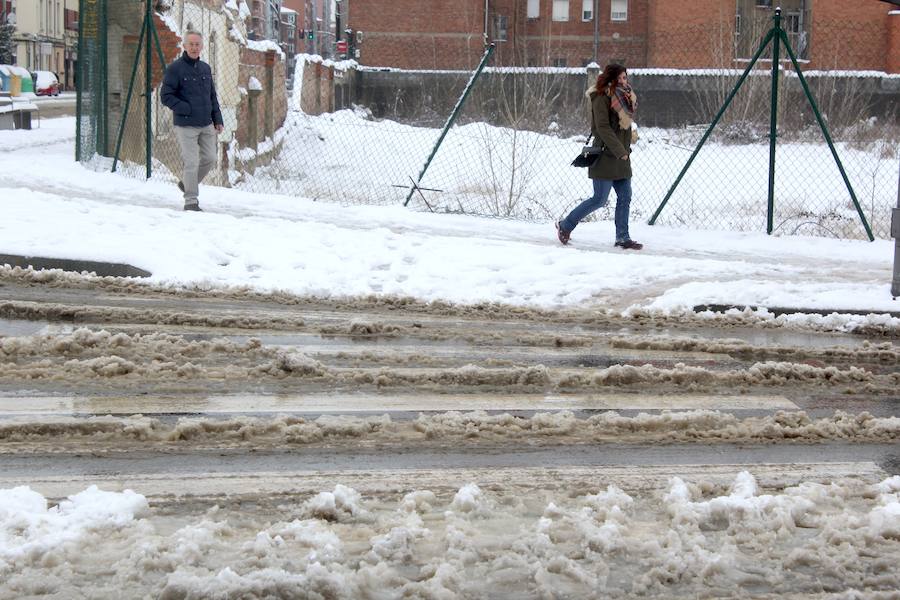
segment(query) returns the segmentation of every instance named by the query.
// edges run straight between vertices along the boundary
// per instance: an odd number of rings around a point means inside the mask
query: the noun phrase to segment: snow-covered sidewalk
[[[709,304],[883,313],[900,310],[900,302],[889,296],[894,243],[880,239],[873,243],[806,237],[772,237],[759,233],[678,230],[632,222],[631,235],[646,245],[641,253],[614,249],[612,222],[585,223],[576,230],[569,248],[557,243],[552,223],[537,224],[457,215],[419,213],[402,207],[340,206],[307,199],[204,186],[201,191],[202,214],[182,213],[180,194],[174,185],[94,172],[74,162],[74,118],[43,120],[41,130],[0,132],[0,196],[4,215],[0,223],[0,253],[128,263],[152,272],[152,283],[181,285],[240,286],[322,296],[393,295],[463,303],[491,302],[546,307],[593,307],[622,311],[676,313]]]

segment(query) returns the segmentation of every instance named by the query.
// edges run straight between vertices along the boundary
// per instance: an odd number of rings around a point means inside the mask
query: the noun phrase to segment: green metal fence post
[[[152,78],[152,42],[150,33],[154,28],[152,17],[152,7],[151,0],[145,0],[146,10],[144,22],[144,26],[147,30],[145,50],[145,147],[146,173],[146,178],[150,179],[152,175],[151,156],[152,151],[151,147],[152,137],[152,113],[151,100]]]
[[[786,33],[782,30],[780,34],[805,94],[809,102],[832,155],[838,167],[840,173],[849,193],[867,234],[869,241],[874,241],[874,237],[868,222],[864,214],[842,163],[835,149],[833,141],[803,74],[796,56],[790,44]]]
[[[159,39],[157,30],[155,26],[155,22],[151,21],[151,28],[160,64],[161,70],[164,72],[167,66],[165,57],[163,51],[161,47],[161,43]]]
[[[781,38],[781,7],[775,9],[774,20],[774,27],[775,35],[773,39],[771,97],[769,144],[769,163],[767,209],[767,234],[771,234],[774,227],[774,201],[777,131],[779,72],[779,65]]]
[[[134,62],[125,103],[122,107],[122,112],[113,160],[112,172],[116,171],[127,114],[130,107],[131,99],[138,66],[140,61],[141,53],[147,28],[142,27]]]
[[[82,96],[84,88],[84,69],[86,55],[84,47],[84,39],[82,23],[79,23],[78,32],[77,50],[78,56],[82,58],[76,62],[75,70],[76,84],[76,127],[75,156],[76,162],[82,161],[82,120],[83,116],[82,111],[83,107]],[[84,6],[84,0],[79,0],[79,15],[83,18],[86,13]]]
[[[108,14],[107,0],[98,0],[100,9],[99,11],[98,32],[100,47],[100,57],[101,61],[99,77],[101,86],[99,103],[100,107],[97,131],[97,150],[104,156],[108,156],[109,132],[109,116],[108,87],[109,83],[108,60],[108,28],[107,24]]]
[[[691,165],[739,90],[762,54],[768,44],[774,36],[774,32],[770,30],[754,55],[749,64],[723,104],[719,111],[707,129],[702,138],[654,214],[648,222],[649,225],[654,225],[663,208],[664,208]]]
[[[431,152],[428,157],[414,184],[411,188],[403,206],[407,206],[413,195],[419,183],[420,183],[447,134],[458,116],[476,81],[480,75],[492,54],[495,48],[494,44],[490,44],[486,48],[485,52],[476,70],[473,74],[456,104]]]

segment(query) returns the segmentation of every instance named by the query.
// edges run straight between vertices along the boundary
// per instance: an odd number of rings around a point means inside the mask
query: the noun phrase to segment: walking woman
[[[556,223],[559,241],[563,244],[568,244],[571,233],[586,216],[607,204],[610,189],[614,187],[616,194],[615,223],[616,237],[614,246],[629,250],[640,250],[643,245],[631,239],[629,233],[629,211],[632,192],[631,184],[632,172],[630,157],[632,138],[632,124],[638,100],[629,83],[625,67],[617,64],[611,64],[606,66],[596,83],[587,93],[591,103],[591,129],[595,146],[603,146],[604,150],[587,172],[593,183],[593,196],[580,204],[564,219]]]

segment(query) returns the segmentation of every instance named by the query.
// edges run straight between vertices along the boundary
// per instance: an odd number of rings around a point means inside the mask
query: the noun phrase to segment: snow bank
[[[562,489],[555,477],[531,486],[492,484],[489,494],[476,481],[457,486],[445,481],[438,494],[424,489],[398,490],[397,482],[368,480],[369,495],[338,483],[332,492],[274,499],[247,490],[207,509],[187,496],[150,507],[140,495],[107,493],[91,488],[48,510],[46,498],[26,488],[0,489],[0,592],[13,597],[38,594],[116,598],[126,582],[131,595],[166,597],[323,597],[347,600],[364,597],[557,597],[708,597],[713,596],[820,597],[823,587],[843,598],[890,598],[900,584],[897,571],[889,567],[900,559],[897,504],[900,477],[876,481],[844,476],[835,480],[798,478],[796,484],[763,488],[751,471],[737,472],[730,481],[696,473],[692,476],[633,480],[641,485],[627,489],[584,480],[568,481],[575,489]],[[320,516],[295,517],[300,507],[327,507]]]
[[[150,509],[145,497],[129,490],[119,493],[101,491],[95,485],[85,490],[52,507],[48,507],[44,497],[27,487],[0,490],[0,576],[18,563],[35,561],[39,564],[44,561],[54,564],[67,546],[77,546],[84,536],[108,531],[113,532],[129,527],[135,519],[146,513]],[[53,557],[49,562],[47,556]]]
[[[851,442],[890,442],[900,440],[900,417],[875,417],[868,413],[853,414],[839,411],[828,417],[812,418],[802,411],[779,411],[770,416],[738,418],[729,413],[708,410],[666,411],[625,416],[611,410],[585,418],[576,418],[572,412],[537,413],[528,418],[504,414],[488,414],[483,411],[420,414],[414,421],[393,420],[387,415],[360,417],[322,415],[314,419],[299,416],[208,418],[183,417],[174,422],[139,415],[127,417],[104,416],[81,418],[53,416],[9,418],[0,423],[0,441],[23,449],[40,447],[49,452],[59,452],[86,444],[126,444],[130,447],[257,448],[310,445],[353,445],[363,442],[403,445],[414,443],[490,443],[515,440],[531,443],[564,443],[649,441],[684,442],[771,442],[804,443],[840,440]],[[341,514],[358,515],[362,510],[354,497],[330,491],[305,508],[305,515],[329,515],[339,520]],[[463,512],[478,511],[482,497],[479,488],[465,489],[453,507]],[[410,498],[405,505],[411,511],[427,500]]]

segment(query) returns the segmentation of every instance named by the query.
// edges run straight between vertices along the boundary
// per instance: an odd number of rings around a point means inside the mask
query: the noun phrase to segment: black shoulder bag
[[[591,108],[591,117],[592,129],[588,136],[586,143],[580,152],[571,163],[572,166],[579,167],[591,167],[605,150],[603,142],[598,146],[594,146],[590,145],[590,141],[593,136],[593,111]]]
[[[593,165],[605,149],[602,144],[599,146],[593,146],[589,144],[592,134],[588,136],[587,143],[571,163],[572,166],[579,167],[589,167]]]

